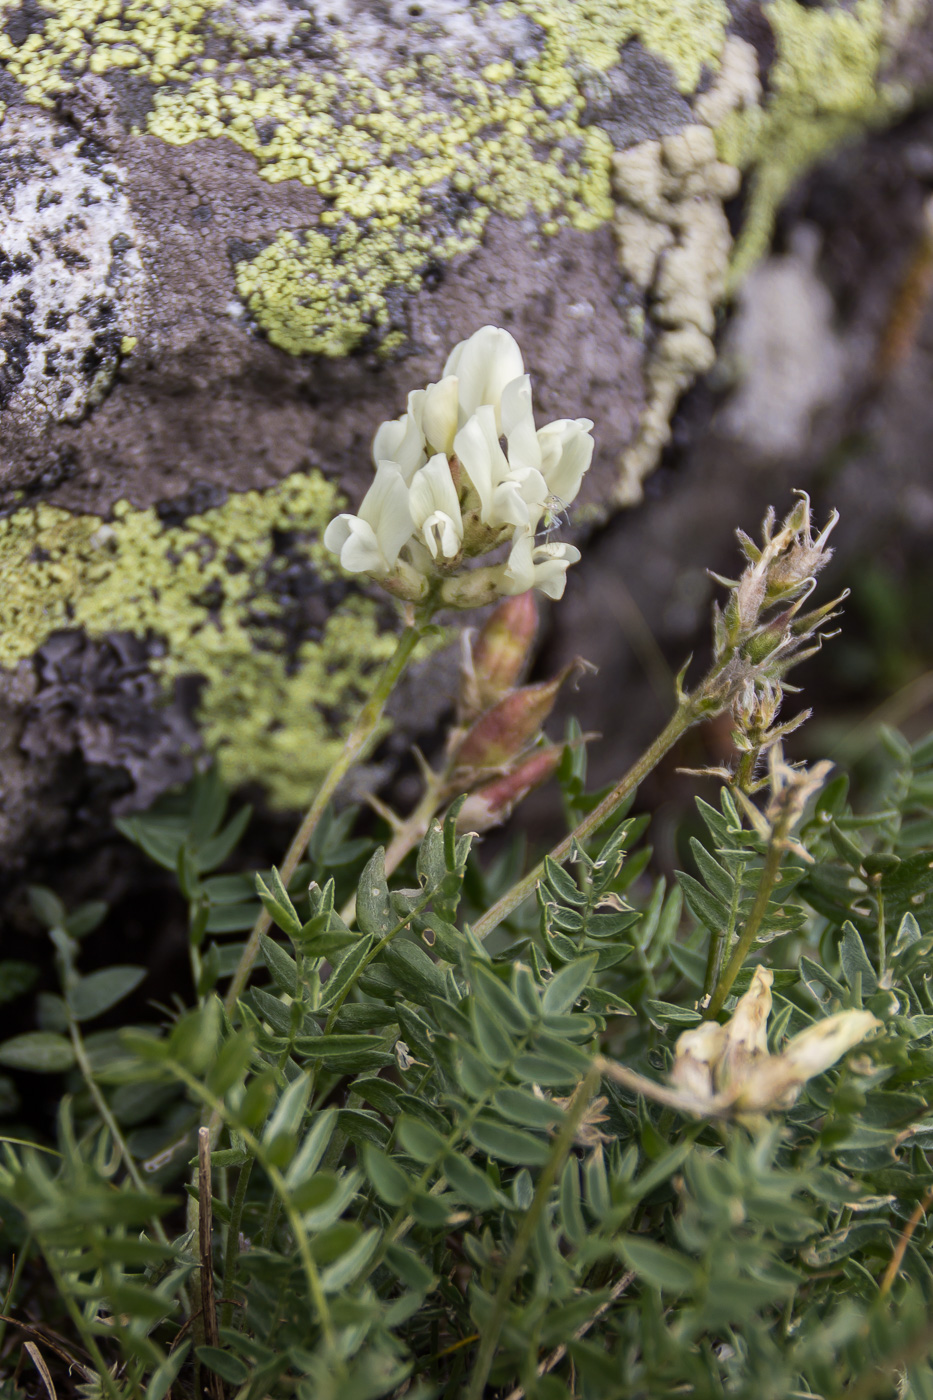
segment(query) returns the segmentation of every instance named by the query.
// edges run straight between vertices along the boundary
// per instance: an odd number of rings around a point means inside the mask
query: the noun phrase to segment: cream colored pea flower
[[[524,366],[520,349],[512,336],[506,330],[487,325],[456,346],[449,356],[444,368],[444,377],[456,375],[458,382],[458,395],[461,423],[467,421],[480,406],[488,405],[494,409],[497,438],[502,431],[501,404],[503,392],[507,385],[524,374]]]
[[[418,470],[412,479],[409,492],[409,504],[412,518],[434,560],[453,560],[461,553],[464,530],[458,495],[451,473],[448,458],[443,452],[433,456],[426,465]]]
[[[553,599],[562,598],[565,589],[567,569],[581,558],[580,552],[575,546],[565,543],[535,543],[534,523],[516,530],[508,561],[503,571],[502,593],[516,596],[534,587]]]
[[[507,440],[510,469],[536,470],[546,482],[547,498],[566,508],[575,499],[592,459],[594,444],[590,434],[593,424],[590,419],[557,420],[536,431],[534,420],[530,376],[524,375],[505,387],[502,396],[502,430]]]
[[[491,405],[481,405],[454,438],[454,451],[479,499],[480,519],[488,526],[527,526],[534,516],[539,518],[548,497],[547,485],[541,473],[532,467],[521,466],[513,467],[500,445],[494,409]]]
[[[409,393],[406,413],[379,426],[372,445],[377,477],[356,515],[344,513],[329,525],[323,540],[349,572],[374,576],[385,590],[404,601],[467,608],[536,588],[555,599],[563,595],[567,568],[581,557],[573,545],[536,541],[535,533],[543,517],[551,523],[578,493],[594,452],[589,419],[563,419],[536,429],[530,384],[518,345],[506,330],[486,325],[453,348],[440,380]],[[512,540],[508,560],[462,569],[462,559],[476,560]]]
[[[363,500],[357,515],[342,513],[330,522],[324,534],[324,545],[339,556],[341,565],[348,572],[380,576],[388,574],[395,566],[401,551],[412,535],[413,525],[409,503],[409,491],[401,470],[395,462],[382,462],[377,468],[375,480]]]

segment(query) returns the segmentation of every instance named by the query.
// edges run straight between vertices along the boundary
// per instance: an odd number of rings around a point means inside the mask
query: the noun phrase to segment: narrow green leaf
[[[195,843],[195,860],[199,871],[203,873],[215,868],[227,860],[239,843],[246,830],[252,814],[252,806],[243,806],[217,835],[201,844]]]
[[[29,990],[34,985],[40,969],[35,965],[21,960],[2,960],[0,964],[0,1005],[15,999]]]
[[[367,1177],[379,1196],[389,1205],[397,1207],[408,1197],[411,1183],[405,1172],[380,1149],[374,1145],[366,1144],[362,1149],[362,1164]]]
[[[283,948],[264,933],[259,941],[266,966],[276,985],[291,996],[296,996],[298,992],[298,974],[297,963]]]
[[[60,899],[50,890],[43,886],[33,885],[28,888],[29,901],[33,914],[47,928],[65,928],[67,917],[65,907]]]
[[[542,1009],[545,1015],[561,1014],[570,1010],[586,987],[596,966],[597,957],[594,953],[566,965],[552,977],[545,990],[542,1002]]]
[[[262,1137],[263,1144],[267,1145],[283,1134],[292,1135],[296,1134],[302,1122],[311,1090],[311,1077],[306,1071],[290,1083],[282,1094],[264,1130]]]
[[[379,1244],[382,1232],[375,1227],[360,1236],[356,1243],[337,1260],[321,1272],[321,1284],[325,1293],[329,1294],[338,1292],[347,1287],[357,1278],[372,1258]]]
[[[420,1005],[426,1005],[432,996],[443,997],[445,992],[445,980],[442,973],[423,948],[405,938],[400,938],[387,945],[382,954],[382,960],[399,982],[406,994]]]
[[[74,1053],[71,1043],[63,1037],[50,1032],[40,1031],[20,1035],[0,1044],[0,1064],[13,1068],[42,1073],[59,1073],[70,1069],[74,1061]]]
[[[434,1284],[435,1276],[419,1256],[412,1251],[393,1243],[386,1249],[386,1262],[393,1271],[408,1287],[424,1293]]]
[[[357,891],[357,920],[361,930],[377,939],[383,938],[395,927],[397,920],[391,909],[385,871],[385,852],[380,847],[373,855],[361,874]]]
[[[206,1345],[196,1347],[196,1354],[201,1363],[229,1384],[238,1386],[244,1384],[249,1378],[249,1369],[241,1359],[217,1347]]]
[[[700,841],[693,837],[689,842],[691,850],[703,880],[713,894],[727,903],[731,900],[734,888],[734,878],[715,859],[709,851]]]
[[[251,1028],[245,1027],[232,1035],[223,1043],[217,1058],[209,1073],[208,1086],[212,1093],[222,1098],[233,1085],[239,1083],[245,1076],[254,1052],[254,1034]]]
[[[270,916],[277,926],[293,940],[301,933],[302,923],[287,892],[276,867],[272,867],[268,883],[257,873],[256,878],[256,891]]]
[[[685,1256],[644,1237],[628,1235],[622,1240],[620,1246],[623,1256],[630,1267],[642,1278],[657,1288],[678,1293],[687,1292],[697,1285],[698,1277],[696,1266]]]
[[[563,1110],[547,1099],[536,1095],[529,1090],[522,1088],[507,1087],[497,1091],[492,1100],[494,1108],[507,1122],[525,1127],[541,1130],[547,1130],[552,1128],[564,1118]]]
[[[323,1007],[332,1006],[348,986],[352,985],[366,965],[374,944],[374,936],[368,935],[357,940],[333,969],[324,986],[321,1002]],[[367,968],[368,974],[382,973],[386,969],[378,968]]]
[[[459,1153],[451,1153],[445,1157],[443,1167],[444,1173],[455,1195],[466,1204],[478,1210],[488,1210],[501,1203],[502,1198],[490,1178],[465,1156]]]
[[[67,990],[67,1001],[73,1015],[79,1021],[92,1020],[117,1004],[139,986],[148,974],[144,967],[122,966],[112,966],[82,977]]]
[[[549,856],[545,856],[544,865],[544,879],[555,897],[561,902],[575,906],[583,906],[586,902],[586,896],[582,893],[569,873]]]
[[[846,994],[845,989],[839,981],[825,970],[822,966],[806,955],[801,955],[799,962],[801,978],[808,983],[816,982],[844,1001]]]
[[[684,1025],[694,1025],[702,1019],[700,1013],[695,1010],[656,999],[646,999],[644,1005],[646,1011],[652,1022],[661,1025],[667,1024]]]
[[[729,926],[729,907],[709,891],[693,877],[683,872],[677,871],[676,877],[688,906],[696,918],[712,931],[721,931]]]
[[[426,1164],[440,1158],[447,1149],[447,1142],[434,1128],[422,1120],[408,1115],[403,1115],[397,1122],[397,1136],[403,1150],[418,1162]]]
[[[843,926],[843,935],[839,949],[840,959],[847,983],[851,989],[855,986],[856,977],[860,975],[863,995],[868,996],[873,995],[878,989],[877,975],[864,947],[861,937],[852,922],[847,920]]]
[[[294,1190],[313,1175],[321,1161],[332,1136],[336,1124],[337,1110],[334,1106],[315,1113],[310,1129],[285,1174],[286,1185]]]
[[[467,1133],[474,1145],[487,1155],[514,1165],[543,1166],[548,1160],[550,1149],[548,1143],[528,1133],[505,1125],[486,1117],[479,1117]]]

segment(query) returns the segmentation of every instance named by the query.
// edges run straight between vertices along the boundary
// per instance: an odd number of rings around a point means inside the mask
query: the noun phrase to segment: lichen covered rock
[[[47,114],[10,110],[0,126],[0,204],[3,232],[0,248],[0,284],[3,288],[0,315],[0,408],[41,429],[48,422],[76,420],[106,395],[123,352],[134,343],[131,334],[141,319],[144,280],[139,243],[120,168],[82,138],[71,139]]]
[[[722,206],[750,170],[752,200],[741,255],[765,242],[776,202],[796,170],[835,139],[897,110],[904,93],[881,70],[900,41],[877,0],[813,10],[798,0],[729,8],[723,0],[387,0],[165,0],[10,0],[0,19],[0,276],[5,277],[0,325],[0,510],[0,664],[17,677],[32,668],[27,706],[36,772],[72,743],[93,764],[109,746],[143,800],[178,776],[177,756],[196,731],[233,781],[258,780],[280,807],[302,802],[339,737],[364,672],[384,647],[385,615],[330,573],[317,541],[339,495],[357,505],[370,475],[369,444],[378,421],[401,411],[408,388],[437,378],[451,345],[487,322],[507,326],[522,346],[543,416],[594,420],[598,454],[573,514],[577,528],[637,495],[663,444],[678,394],[712,362],[720,304],[730,280],[731,233]],[[182,709],[165,720],[142,767],[108,700],[42,747],[37,716],[59,713],[44,691],[63,687],[41,649],[78,635],[95,651],[66,665],[108,696],[114,668],[97,661],[116,636],[146,643],[136,662],[156,686],[137,686],[135,734],[144,733],[161,697]]]

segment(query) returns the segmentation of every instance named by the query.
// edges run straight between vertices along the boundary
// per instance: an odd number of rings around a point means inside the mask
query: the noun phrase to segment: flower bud
[[[536,632],[538,620],[538,609],[533,593],[528,592],[503,601],[488,619],[474,642],[465,633],[463,658],[461,668],[460,703],[461,716],[466,720],[476,717],[505,697],[517,682],[527,663]]]
[[[749,637],[744,646],[744,654],[755,665],[762,663],[778,649],[788,637],[789,613],[783,613],[759,631]]]
[[[554,774],[563,753],[562,746],[550,745],[536,750],[513,770],[485,785],[467,797],[458,817],[457,832],[473,831],[480,834],[501,824],[509,817],[515,806],[533,790]]]
[[[477,776],[501,769],[525,749],[538,733],[551,712],[562,684],[578,663],[572,663],[551,681],[513,690],[486,712],[472,725],[452,756],[452,769],[454,776],[471,774]]]

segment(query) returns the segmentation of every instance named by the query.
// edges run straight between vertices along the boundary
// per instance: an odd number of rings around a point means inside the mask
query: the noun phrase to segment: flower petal
[[[451,474],[447,455],[438,453],[414,475],[409,491],[409,504],[414,525],[421,530],[432,556],[436,559],[439,549],[444,558],[452,559],[459,553],[463,538],[463,525],[458,496]]]
[[[507,466],[495,435],[491,436],[484,430],[483,419],[480,413],[473,414],[456,435],[454,442],[454,450],[479,498],[482,518],[485,523],[489,523],[489,512],[491,508],[494,489]],[[488,417],[493,410],[487,408],[484,413]],[[492,421],[493,434],[495,425]],[[498,458],[503,458],[501,465]]]
[[[453,375],[448,375],[435,384],[428,385],[424,397],[421,425],[427,444],[437,452],[451,454],[459,423],[458,379]]]
[[[380,425],[373,440],[373,459],[377,466],[381,461],[393,461],[398,465],[406,482],[410,481],[412,474],[425,462],[424,437],[418,419],[409,412],[394,420],[390,420]]]
[[[387,570],[393,567],[403,546],[408,542],[414,530],[410,511],[408,487],[399,465],[393,461],[383,461],[378,464],[375,479],[360,506],[359,518],[370,525],[377,539]]]
[[[347,535],[340,550],[340,564],[349,573],[363,573],[377,575],[383,575],[389,571],[375,532],[370,524],[354,516],[338,517],[345,520],[348,526]]]
[[[502,430],[507,439],[509,464],[513,470],[523,467],[541,470],[542,454],[534,422],[530,376],[526,374],[510,382],[503,390],[501,400],[501,414]]]
[[[501,431],[500,407],[502,391],[506,385],[525,373],[520,349],[514,339],[506,330],[487,325],[456,346],[449,357],[444,369],[444,376],[457,375],[459,382],[458,390],[461,416],[467,419],[482,405],[489,405],[494,409],[496,420],[496,437]]]

